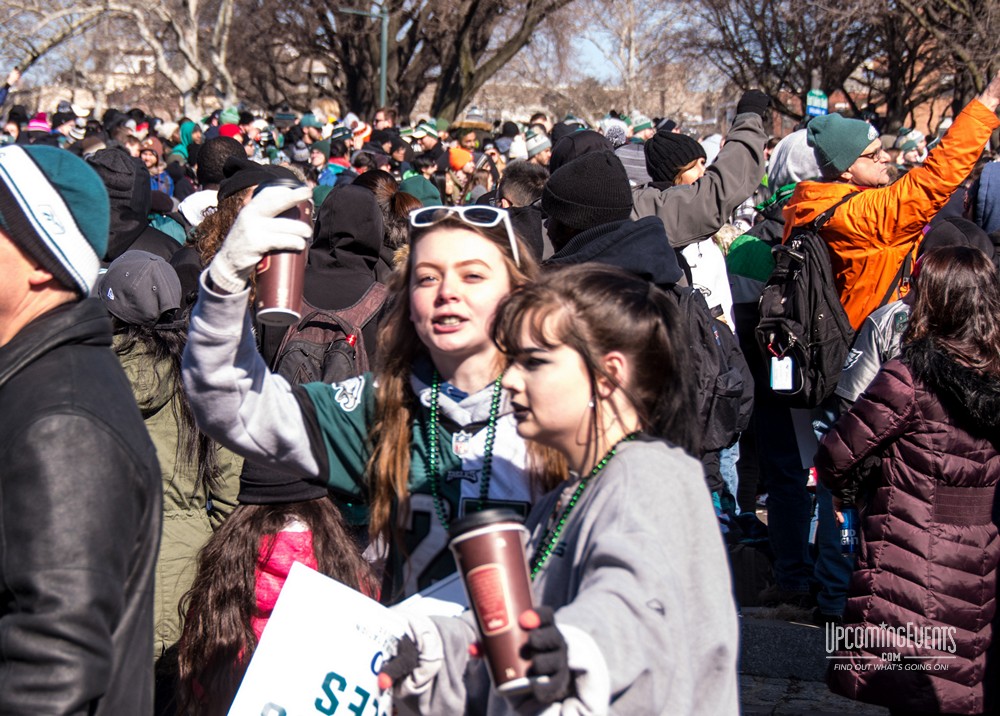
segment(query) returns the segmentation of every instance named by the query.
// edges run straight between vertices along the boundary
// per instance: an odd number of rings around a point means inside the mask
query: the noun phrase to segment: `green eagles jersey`
[[[437,487],[442,512],[448,523],[471,511],[502,506],[526,514],[532,500],[525,467],[526,455],[524,442],[517,434],[508,399],[504,394],[496,424],[491,474],[485,501],[481,501],[482,469],[493,384],[458,402],[443,393],[439,396]],[[303,387],[314,410],[318,435],[313,448],[328,476],[328,487],[340,500],[356,508],[366,506],[369,495],[366,472],[370,451],[368,432],[374,416],[374,390],[370,373],[336,384],[313,383]],[[420,399],[420,409],[413,426],[409,483],[410,511],[399,524],[404,536],[402,551],[395,544],[389,547],[389,565],[393,572],[393,593],[384,595],[384,602],[411,595],[455,571],[455,564],[447,547],[448,535],[438,516],[428,469],[428,435],[430,387],[415,376],[410,383]],[[344,512],[352,521],[366,520],[366,511],[348,507]]]

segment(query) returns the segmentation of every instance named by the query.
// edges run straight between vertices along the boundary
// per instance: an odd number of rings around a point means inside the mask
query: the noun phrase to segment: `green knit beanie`
[[[84,161],[66,150],[40,145],[12,145],[0,149],[0,226],[21,249],[47,269],[66,287],[76,289],[81,295],[88,296],[97,279],[100,265],[108,247],[110,212],[107,189],[97,172]]]
[[[239,110],[235,107],[230,107],[221,112],[219,119],[220,126],[229,124],[238,125],[239,123]]]
[[[323,154],[326,160],[330,160],[331,148],[331,140],[323,140],[321,141],[315,142],[310,146],[311,151],[318,151]]]
[[[875,127],[862,120],[846,118],[836,113],[814,117],[807,126],[807,143],[816,150],[817,160],[822,168],[832,167],[838,172],[844,172],[864,153],[866,149],[879,135]]]

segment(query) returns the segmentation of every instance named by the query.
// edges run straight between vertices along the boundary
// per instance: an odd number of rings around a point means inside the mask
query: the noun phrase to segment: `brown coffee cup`
[[[503,509],[491,509],[471,514],[453,523],[450,529],[451,539],[449,545],[459,569],[471,609],[476,617],[483,650],[494,686],[498,692],[509,695],[527,691],[530,685],[527,673],[530,662],[521,657],[521,650],[528,640],[528,632],[520,627],[518,620],[520,614],[534,607],[526,554],[528,532],[515,512]]]
[[[256,319],[263,324],[278,326],[287,326],[299,322],[302,317],[304,274],[307,258],[307,250],[299,251],[277,251],[266,254],[256,269],[256,286],[255,299]],[[312,227],[313,204],[311,200],[307,200],[278,215],[279,217],[296,219]],[[270,186],[302,187],[300,183],[286,179],[278,179],[258,186],[253,195]]]
[[[257,278],[255,299],[256,317],[260,323],[277,326],[285,326],[297,323],[302,317],[302,308],[305,264],[307,256],[306,251],[277,251],[266,254],[256,268]]]

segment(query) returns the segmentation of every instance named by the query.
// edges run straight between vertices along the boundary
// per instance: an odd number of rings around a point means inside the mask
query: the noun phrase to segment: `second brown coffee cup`
[[[491,509],[471,514],[453,523],[450,529],[451,540],[449,545],[456,559],[471,609],[476,617],[483,649],[494,685],[498,692],[508,695],[526,691],[530,684],[527,673],[530,662],[521,657],[521,650],[528,640],[528,632],[520,627],[518,620],[521,613],[534,607],[525,550],[528,533],[517,514],[511,510]]]

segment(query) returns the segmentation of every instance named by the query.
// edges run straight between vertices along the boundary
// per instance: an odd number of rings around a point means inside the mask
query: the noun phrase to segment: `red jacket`
[[[914,252],[924,228],[971,172],[992,132],[1000,123],[995,114],[974,99],[960,114],[941,142],[930,154],[922,167],[915,167],[897,181],[886,187],[866,189],[846,182],[800,182],[784,210],[786,242],[793,227],[807,224],[851,192],[862,192],[837,209],[820,233],[829,245],[834,278],[841,302],[855,331],[868,315],[877,308],[892,284],[907,254]]]

